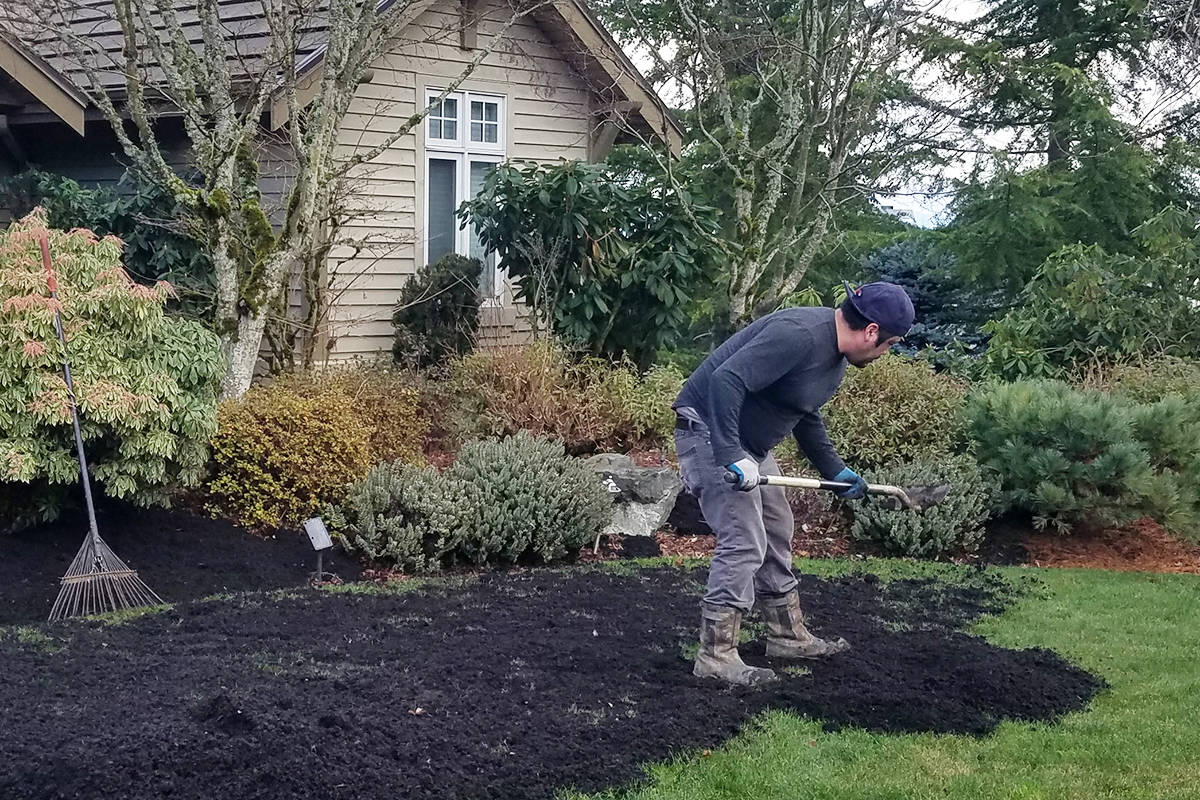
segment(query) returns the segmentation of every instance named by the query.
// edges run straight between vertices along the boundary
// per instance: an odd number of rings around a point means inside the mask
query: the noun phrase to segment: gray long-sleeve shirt
[[[760,460],[791,432],[803,452],[823,477],[832,478],[845,467],[829,440],[819,409],[832,397],[844,377],[847,362],[838,349],[834,309],[825,308],[784,309],[761,318],[728,339],[709,356],[687,380],[673,408],[693,407],[710,429],[714,457],[719,465],[728,465],[748,455]]]

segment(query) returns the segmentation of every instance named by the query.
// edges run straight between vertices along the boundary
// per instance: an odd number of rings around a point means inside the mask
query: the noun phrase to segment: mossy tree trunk
[[[328,0],[316,21],[311,6],[262,0],[261,13],[270,35],[260,61],[249,70],[239,50],[236,31],[221,18],[219,0],[197,0],[200,41],[195,43],[193,23],[185,25],[169,0],[115,0],[111,11],[125,45],[117,57],[106,61],[89,36],[69,24],[81,7],[66,0],[52,0],[49,7],[39,0],[17,0],[28,3],[28,33],[54,33],[60,53],[87,76],[85,91],[111,124],[125,155],[142,177],[168,188],[187,217],[192,234],[210,248],[217,289],[214,328],[222,340],[227,367],[222,384],[223,397],[239,397],[250,386],[270,317],[280,309],[287,314],[286,289],[297,270],[322,270],[320,254],[328,251],[327,234],[349,177],[409,133],[444,96],[455,90],[507,36],[510,28],[535,6],[522,1],[513,5],[511,17],[480,45],[443,94],[373,146],[354,149],[339,148],[338,133],[357,90],[373,63],[386,54],[422,11],[434,4],[429,0],[407,0],[385,5],[373,0]],[[262,207],[254,152],[267,138],[263,125],[268,107],[282,103],[288,110],[286,133],[295,162],[295,177],[281,223],[273,227]],[[194,167],[201,177],[196,185],[185,182],[164,158],[157,120],[164,112],[181,113]],[[322,63],[302,74],[297,70],[299,45],[316,22],[327,31]],[[112,93],[104,84],[114,70],[123,76],[123,93]],[[300,84],[317,80],[316,96],[301,104]],[[104,11],[88,6],[88,15]]]

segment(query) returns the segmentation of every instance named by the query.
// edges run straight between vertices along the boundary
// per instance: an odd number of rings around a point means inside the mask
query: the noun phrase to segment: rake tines
[[[89,535],[62,579],[60,592],[51,612],[50,620],[55,621],[74,616],[85,616],[111,611],[164,604],[162,600],[97,535]]]
[[[55,311],[56,332],[64,353],[63,373],[68,394],[81,477],[89,520],[89,533],[67,572],[61,580],[60,592],[51,611],[50,620],[55,621],[71,616],[86,615],[150,605],[162,605],[163,601],[139,579],[135,571],[122,562],[99,537],[87,463],[79,421],[78,405],[72,379],[61,313]],[[50,259],[48,236],[44,235],[39,240],[51,298],[56,298],[57,285]]]

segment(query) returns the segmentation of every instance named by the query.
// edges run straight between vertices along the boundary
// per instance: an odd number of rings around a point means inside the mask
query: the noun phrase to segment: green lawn
[[[823,732],[820,723],[784,713],[771,713],[725,747],[706,756],[699,753],[653,769],[652,785],[629,796],[629,800],[747,800],[828,798],[915,799],[919,798],[1090,800],[1102,798],[1200,799],[1200,577],[1114,573],[1086,570],[1011,570],[1007,574],[1034,575],[1042,584],[999,618],[984,618],[974,630],[994,643],[1015,648],[1044,645],[1104,677],[1112,686],[1096,698],[1090,710],[1070,715],[1055,725],[1007,723],[983,739],[946,735],[885,735],[859,731]],[[857,567],[886,576],[944,571],[882,560]],[[845,572],[846,563],[800,562],[805,573]]]

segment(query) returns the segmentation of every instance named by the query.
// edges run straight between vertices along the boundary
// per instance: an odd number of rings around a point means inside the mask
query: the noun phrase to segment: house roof
[[[88,103],[85,95],[55,69],[17,40],[0,32],[0,72],[7,78],[3,81],[14,91],[7,92],[10,102],[23,100],[25,104],[40,103],[82,136],[84,132],[85,110]]]
[[[569,58],[575,52],[578,62],[575,67],[601,81],[598,85],[614,87],[633,107],[632,118],[627,120],[643,131],[666,142],[674,154],[678,155],[682,145],[683,127],[649,82],[583,0],[556,0],[535,12],[549,29],[582,45],[582,50],[563,49]]]
[[[533,15],[577,71],[591,79],[592,86],[603,87],[614,109],[643,134],[664,140],[677,153],[682,139],[682,127],[645,78],[582,0],[552,0],[537,7]],[[74,7],[70,23],[71,32],[94,48],[87,61],[99,68],[99,80],[107,92],[117,95],[124,93],[125,77],[116,66],[124,43],[111,0],[84,0]],[[263,69],[271,33],[262,14],[261,0],[217,0],[222,23],[232,45],[227,55],[233,74],[249,81]],[[90,84],[83,62],[65,54],[55,33],[43,29],[24,32],[22,39],[66,85],[79,95],[77,87]],[[300,70],[317,74],[323,58],[327,19],[319,10],[308,19],[295,53]],[[182,0],[173,6],[191,43],[198,46],[202,40],[196,0]],[[414,19],[439,0],[414,0],[405,13]],[[150,62],[146,77],[149,84],[164,80],[162,70]],[[273,127],[286,119],[286,106],[272,108]],[[381,5],[389,5],[395,0],[382,0]]]

